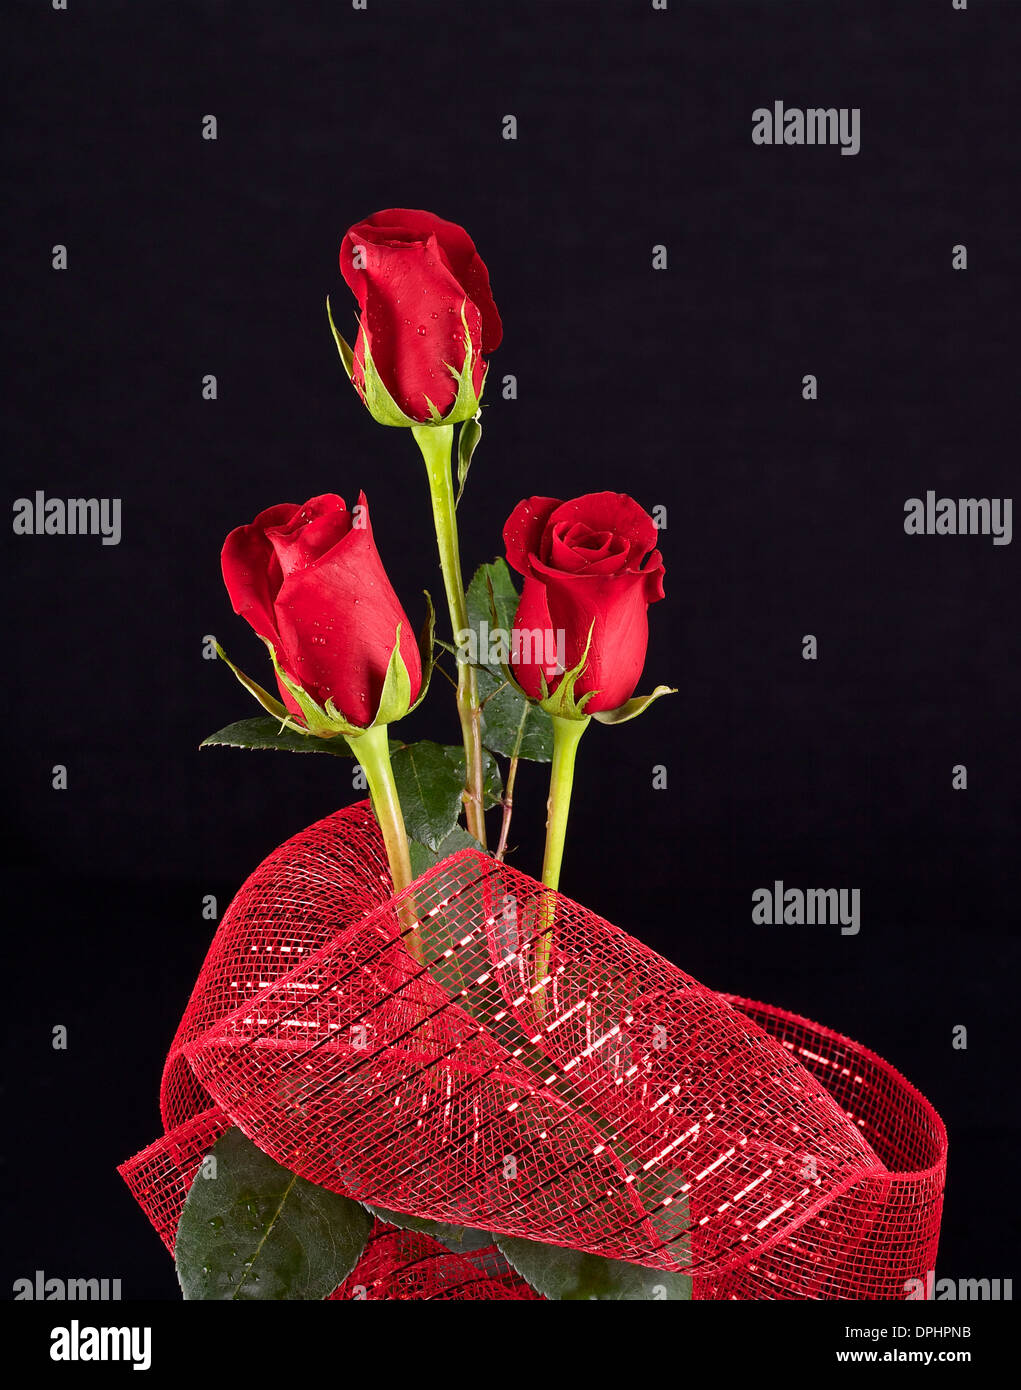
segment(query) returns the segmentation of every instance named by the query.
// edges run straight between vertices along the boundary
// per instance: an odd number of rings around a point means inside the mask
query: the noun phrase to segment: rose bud
[[[630,700],[643,671],[648,641],[647,606],[664,597],[662,556],[656,547],[657,530],[650,516],[628,495],[600,491],[565,502],[536,496],[518,503],[502,531],[509,565],[525,577],[523,590],[515,618],[510,663],[515,678],[525,694],[555,714],[570,718],[596,717],[609,724],[633,717],[669,688],[659,686],[651,696]]]
[[[500,344],[502,324],[491,293],[487,269],[465,229],[423,210],[392,209],[377,213],[352,227],[345,235],[340,252],[340,270],[360,305],[359,327],[353,352],[329,319],[347,373],[375,419],[387,425],[448,424],[469,419],[478,412],[486,371],[485,357]]]
[[[359,733],[371,726],[392,722],[406,714],[424,693],[423,658],[413,638],[410,623],[386,575],[373,538],[365,496],[363,492],[350,513],[339,496],[328,494],[310,499],[303,507],[281,503],[260,513],[253,523],[235,529],[227,538],[222,551],[222,572],[233,607],[269,646],[284,706],[234,670],[265,707],[275,714],[300,716],[305,726],[287,721],[302,732],[325,737]]]

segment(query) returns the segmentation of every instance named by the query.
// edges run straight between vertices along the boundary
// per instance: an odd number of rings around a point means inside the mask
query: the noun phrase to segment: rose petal
[[[350,722],[365,726],[375,716],[399,624],[401,656],[409,675],[413,700],[421,689],[421,663],[413,629],[389,581],[375,545],[364,492],[358,497],[365,525],[355,526],[312,566],[292,571],[285,579],[277,596],[275,609],[282,649],[281,664],[291,677],[323,705],[329,697]]]
[[[615,538],[612,530],[594,531],[584,523],[577,522],[572,524],[561,523],[555,528],[568,545],[593,553],[594,558],[609,551]]]
[[[236,528],[227,537],[221,552],[221,567],[224,580],[234,611],[246,619],[259,636],[275,644],[279,641],[272,604],[284,577],[272,547],[265,534],[266,528],[282,525],[298,510],[295,504],[278,504],[261,512],[251,524]]]
[[[338,495],[326,494],[312,499],[294,513],[284,525],[267,528],[266,534],[279,561],[284,579],[296,570],[306,568],[315,563],[346,535],[351,528],[351,518],[342,499]]]
[[[545,597],[554,632],[563,631],[566,669],[573,669],[584,653],[591,627],[588,662],[574,689],[576,698],[592,691],[598,692],[585,708],[588,713],[617,708],[633,695],[644,666],[648,641],[647,605],[642,574],[629,572],[609,577],[585,575],[570,576],[551,572],[545,578]]]
[[[629,563],[636,568],[643,557],[657,545],[658,532],[650,516],[635,500],[625,494],[611,492],[590,493],[563,503],[548,519],[551,526],[564,522],[572,523],[581,522],[594,531],[609,530],[629,543]]]
[[[552,568],[569,573],[592,573],[609,574],[621,572],[627,568],[629,553],[628,540],[603,533],[605,540],[600,546],[597,536],[578,525],[567,527],[565,523],[547,528],[547,539],[552,539],[549,548],[549,563]],[[591,550],[582,543],[586,538],[594,538],[597,543]],[[572,544],[567,538],[571,533],[577,538]]]
[[[665,571],[662,555],[658,549],[653,551],[641,572],[646,582],[646,599],[648,603],[655,602],[665,597],[663,578]]]
[[[503,536],[507,560],[511,567],[523,575],[529,574],[531,555],[538,555],[543,534],[549,517],[562,503],[557,499],[535,496],[523,500],[515,507],[503,528]]]
[[[427,241],[431,236],[435,238],[443,254],[443,260],[481,316],[481,352],[488,355],[498,347],[502,339],[502,323],[492,295],[488,271],[468,233],[460,225],[445,220],[428,211],[407,209],[388,209],[375,214],[350,229],[344,241],[352,248],[357,244],[395,244]],[[356,289],[344,266],[342,255],[342,272],[351,288]]]
[[[530,698],[539,699],[542,695],[542,676],[555,683],[555,678],[559,673],[556,662],[546,664],[545,657],[547,650],[555,650],[555,635],[546,599],[545,584],[527,575],[514,621],[512,636],[512,666],[514,674],[521,687]]]
[[[457,388],[450,368],[460,372],[465,362],[464,312],[475,355],[474,385],[480,390],[484,365],[481,354],[481,323],[479,311],[443,261],[435,236],[427,242],[396,245],[365,243],[365,269],[352,269],[347,277],[363,310],[354,356],[360,385],[364,380],[364,346],[367,341],[376,369],[394,400],[406,414],[418,421],[430,420],[429,400],[443,416],[455,401]]]

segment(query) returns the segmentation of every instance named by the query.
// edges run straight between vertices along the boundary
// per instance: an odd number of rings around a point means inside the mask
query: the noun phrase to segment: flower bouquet
[[[185,1299],[904,1299],[935,1261],[946,1163],[946,1132],[932,1107],[895,1069],[856,1042],[781,1009],[714,992],[559,890],[576,757],[586,729],[633,720],[671,690],[663,684],[637,695],[646,659],[648,608],[665,596],[655,521],[624,493],[523,499],[503,526],[504,554],[463,583],[456,509],[479,440],[487,360],[502,336],[486,268],[465,230],[424,211],[388,210],[351,227],[339,263],[361,311],[353,348],[328,318],[345,372],[376,421],[409,431],[424,461],[450,628],[437,638],[431,600],[418,639],[377,552],[364,491],[350,508],[335,494],[270,507],[226,538],[221,567],[233,607],[266,643],[278,693],[272,694],[219,653],[265,712],[222,729],[205,743],[354,757],[370,797],[303,830],[269,856],[242,887],[218,928],[167,1059],[160,1098],[165,1135],[119,1169],[171,1252]],[[538,879],[507,863],[515,781],[522,759],[551,765],[545,850]],[[461,743],[401,742],[399,726],[441,672],[453,685]]]

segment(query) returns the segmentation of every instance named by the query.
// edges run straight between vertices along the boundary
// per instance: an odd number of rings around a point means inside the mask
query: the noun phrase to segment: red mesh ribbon
[[[202,1156],[229,1125],[237,1125],[268,1155],[313,1183],[394,1210],[557,1244],[693,1276],[695,1297],[706,1299],[904,1299],[906,1281],[934,1267],[946,1166],[946,1131],[932,1107],[895,1069],[855,1042],[782,1010],[713,992],[604,919],[509,867],[471,850],[452,856],[394,900],[376,824],[364,802],[314,824],[276,850],[245,883],[221,922],[167,1059],[161,1097],[165,1136],[119,1169],[171,1250],[182,1205]],[[358,1266],[333,1298],[536,1298],[493,1250],[458,1256],[428,1238],[379,1224]],[[548,977],[535,985],[535,948],[541,936],[552,942]],[[428,969],[417,963],[403,942],[412,929],[424,939]]]

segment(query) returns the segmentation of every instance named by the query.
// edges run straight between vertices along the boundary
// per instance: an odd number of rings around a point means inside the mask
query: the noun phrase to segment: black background
[[[243,667],[265,677],[263,648],[229,608],[217,561],[225,533],[271,503],[366,487],[381,555],[416,620],[423,586],[440,593],[423,471],[410,437],[372,422],[343,377],[323,312],[326,292],[352,325],[336,255],[345,227],[380,207],[426,207],[467,226],[488,264],[506,335],[492,365],[484,434],[460,516],[466,568],[498,554],[501,523],[521,496],[618,489],[668,508],[666,601],[653,608],[646,680],[681,692],[623,729],[592,728],[583,745],[563,888],[716,987],[783,1004],[859,1038],[901,1067],[946,1117],[952,1150],[939,1273],[959,1277],[1009,1277],[1017,1244],[1015,1038],[1018,788],[1017,548],[982,537],[906,537],[902,504],[911,495],[1011,497],[1015,473],[1016,229],[1007,210],[1016,131],[1017,6],[989,2],[753,4],[453,0],[256,4],[24,0],[7,8],[5,437],[8,495],[122,497],[123,541],[5,535],[4,721],[8,1196],[3,1290],[23,1274],[122,1278],[125,1298],[176,1298],[174,1268],[113,1169],[157,1136],[159,1067],[212,934],[200,901],[215,892],[221,905],[277,842],[356,796],[344,762],[196,748],[204,734],[255,711],[222,664],[202,660],[202,636],[214,632]],[[750,113],[773,103],[861,107],[861,152],[753,146]],[[862,889],[862,931],[752,925],[751,891],[774,881]],[[514,827],[520,867],[538,869],[546,771],[525,764]],[[442,683],[401,734],[458,741]],[[803,374],[818,375],[819,401],[801,399]],[[219,400],[201,400],[203,374],[217,374]],[[69,270],[50,269],[54,244],[68,245]],[[967,244],[969,269],[951,270],[953,244]],[[819,661],[801,660],[805,633],[818,636]],[[51,790],[54,764],[67,764],[69,790]],[[956,763],[968,766],[968,791],[951,790]],[[50,1047],[55,1024],[69,1028],[67,1052]],[[651,269],[653,245],[668,247],[668,270]],[[652,790],[652,765],[668,768],[668,790]],[[517,142],[500,138],[506,113],[519,121]],[[517,401],[497,389],[505,373],[518,377]],[[950,1046],[956,1024],[968,1026],[968,1050]],[[210,112],[220,138],[200,138]]]

